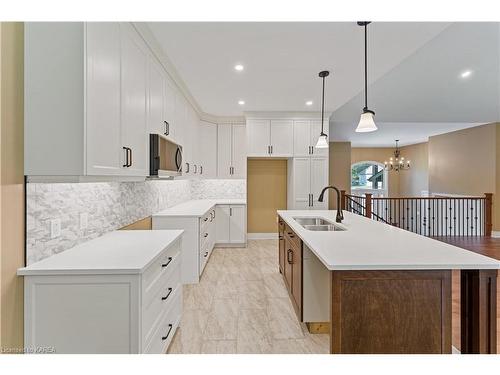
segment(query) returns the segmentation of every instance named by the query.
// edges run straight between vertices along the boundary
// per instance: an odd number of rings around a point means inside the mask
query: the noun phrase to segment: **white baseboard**
[[[247,235],[248,239],[257,240],[276,239],[278,239],[278,233],[248,233]]]
[[[491,237],[496,238],[500,238],[500,231],[492,231]]]

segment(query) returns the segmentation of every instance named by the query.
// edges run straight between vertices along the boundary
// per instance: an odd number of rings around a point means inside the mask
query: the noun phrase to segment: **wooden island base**
[[[440,353],[451,353],[451,270],[421,271],[331,271],[332,290],[331,307],[331,340],[330,351],[334,354],[385,353],[417,353],[421,354]],[[496,270],[461,270],[461,354],[496,354]]]

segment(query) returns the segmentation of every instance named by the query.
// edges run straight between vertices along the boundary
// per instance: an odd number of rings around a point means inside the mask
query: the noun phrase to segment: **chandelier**
[[[395,171],[397,172],[401,170],[405,170],[410,169],[410,160],[405,160],[405,158],[401,156],[401,152],[398,146],[398,144],[399,140],[395,140],[396,144],[396,148],[394,152],[394,157],[390,157],[389,162],[385,161],[384,164],[384,169],[388,171]]]

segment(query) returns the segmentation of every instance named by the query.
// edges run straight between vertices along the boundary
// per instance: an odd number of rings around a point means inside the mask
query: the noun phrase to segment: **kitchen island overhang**
[[[330,273],[330,313],[331,353],[451,353],[451,270],[461,269],[461,353],[496,353],[496,278],[500,263],[496,260],[350,213],[345,213],[345,221],[341,224],[344,230],[327,232],[309,231],[296,222],[295,218],[316,217],[335,223],[336,211],[277,211],[288,232],[299,238],[303,247],[309,249],[321,262]]]

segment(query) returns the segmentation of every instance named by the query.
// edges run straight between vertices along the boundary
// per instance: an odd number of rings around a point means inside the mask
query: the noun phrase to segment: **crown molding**
[[[250,119],[294,119],[298,120],[302,119],[306,120],[317,119],[321,119],[321,112],[315,111],[248,111],[244,113],[245,118]],[[327,122],[331,115],[331,112],[325,112],[324,118]]]

